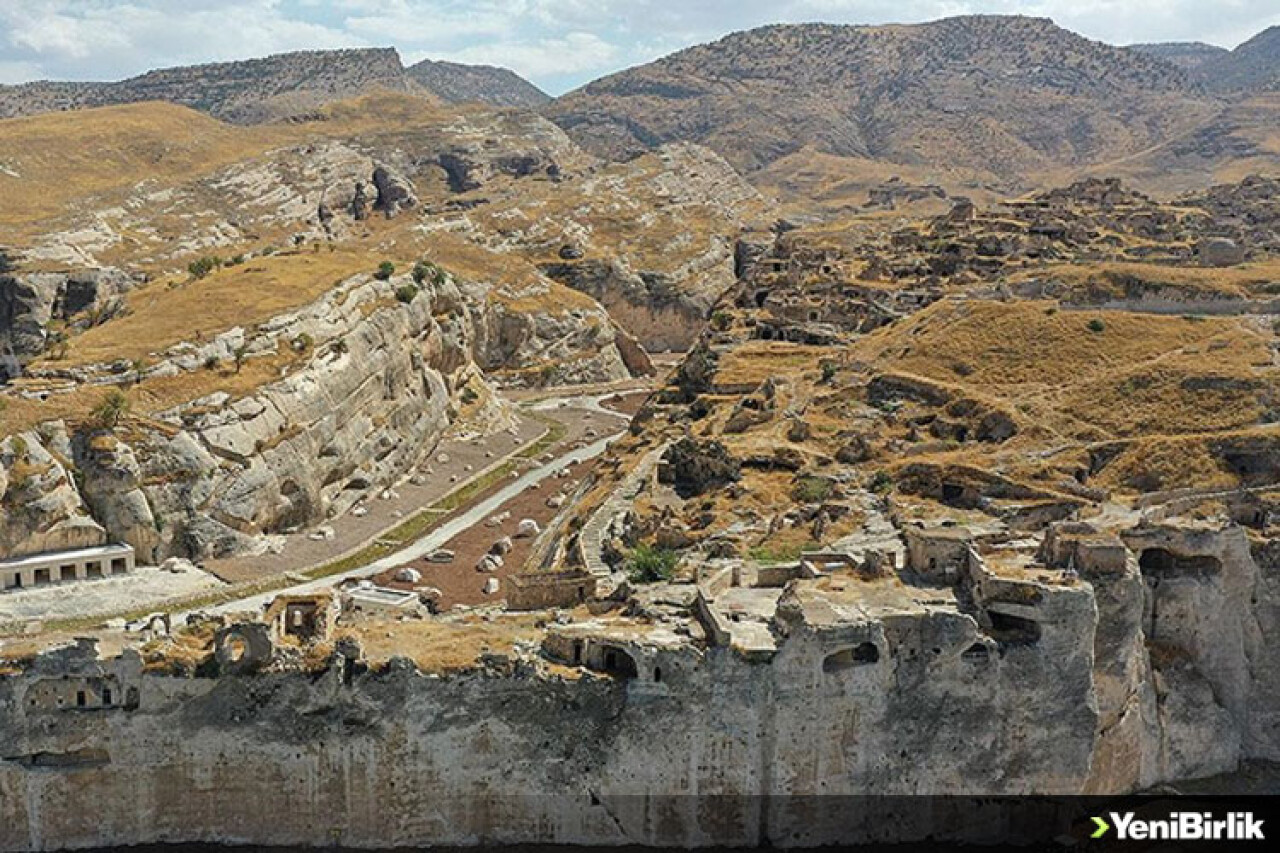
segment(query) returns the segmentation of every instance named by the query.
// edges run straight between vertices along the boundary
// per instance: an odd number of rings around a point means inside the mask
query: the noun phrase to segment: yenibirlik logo
[[[1106,837],[1114,828],[1114,837],[1120,840],[1232,840],[1240,841],[1265,840],[1262,819],[1254,817],[1251,812],[1230,812],[1223,818],[1216,818],[1212,812],[1172,812],[1167,819],[1140,819],[1132,812],[1125,813],[1109,812],[1110,824],[1106,819],[1096,816],[1092,818],[1096,828],[1090,837],[1096,839]]]

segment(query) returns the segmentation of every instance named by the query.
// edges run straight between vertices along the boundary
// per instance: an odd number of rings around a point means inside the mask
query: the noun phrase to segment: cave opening
[[[1144,577],[1159,579],[1177,577],[1207,577],[1220,574],[1222,567],[1221,561],[1217,558],[1209,555],[1201,555],[1185,556],[1161,547],[1152,547],[1143,550],[1139,556],[1139,567]]]

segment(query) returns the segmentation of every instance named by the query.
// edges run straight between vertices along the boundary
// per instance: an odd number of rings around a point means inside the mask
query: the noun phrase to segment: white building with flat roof
[[[90,579],[131,572],[135,566],[134,548],[125,544],[109,544],[82,549],[38,554],[0,561],[0,590],[20,589],[64,581]]]

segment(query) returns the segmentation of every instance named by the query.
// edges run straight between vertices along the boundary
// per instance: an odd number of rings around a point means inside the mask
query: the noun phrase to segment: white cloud
[[[439,58],[457,62],[498,65],[512,69],[523,76],[534,78],[582,72],[595,72],[609,67],[616,62],[620,52],[619,48],[590,33],[584,32],[570,32],[561,37],[522,42],[482,44],[443,54]]]

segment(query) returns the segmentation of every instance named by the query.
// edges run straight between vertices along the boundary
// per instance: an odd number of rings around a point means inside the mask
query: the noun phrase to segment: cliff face
[[[470,672],[443,677],[423,674],[404,658],[370,670],[347,642],[319,675],[274,668],[256,675],[185,678],[142,673],[136,654],[102,662],[90,645],[44,654],[19,675],[0,679],[0,847],[23,850],[191,841],[292,845],[398,846],[499,843],[816,845],[858,838],[912,838],[947,827],[944,814],[927,830],[908,821],[857,821],[821,800],[829,795],[1107,793],[1232,769],[1241,758],[1280,755],[1272,724],[1276,673],[1263,651],[1277,640],[1270,566],[1254,562],[1240,528],[1166,524],[1131,529],[1127,560],[1108,566],[1081,563],[1086,582],[1069,586],[1012,581],[974,563],[965,582],[972,602],[957,608],[925,589],[914,603],[879,607],[874,596],[852,610],[833,588],[792,582],[778,599],[778,651],[768,662],[653,631],[619,644],[634,666],[624,677],[554,675],[537,657],[492,655]],[[1040,627],[1035,640],[991,629],[991,613],[1034,615]],[[876,648],[876,654],[848,660],[837,651]]]
[[[200,556],[250,549],[255,535],[322,520],[327,511],[343,509],[362,491],[395,479],[432,446],[449,421],[450,401],[472,364],[466,329],[444,330],[431,314],[451,294],[423,293],[406,306],[391,297],[396,285],[359,278],[294,314],[282,316],[253,334],[237,328],[201,346],[182,345],[148,370],[159,376],[200,372],[210,360],[227,360],[243,348],[247,361],[304,345],[300,369],[237,400],[222,392],[186,403],[120,436],[87,424],[48,423],[21,436],[21,449],[10,438],[3,460],[11,475],[7,499],[42,504],[56,500],[56,507],[22,525],[13,518],[5,551],[16,555],[48,549],[47,526],[82,528],[87,515],[96,520],[100,538],[127,541],[146,563],[173,553]],[[52,455],[46,486],[28,485],[26,495],[13,491],[13,469],[31,465],[31,453]]]
[[[55,216],[30,223],[0,272],[0,366],[7,377],[0,432],[22,433],[22,446],[0,457],[10,483],[0,554],[12,556],[109,538],[134,543],[143,562],[173,554],[201,556],[266,548],[265,535],[321,521],[404,474],[453,418],[462,386],[600,383],[645,374],[652,369],[636,335],[679,346],[732,276],[727,234],[738,216],[761,200],[712,153],[686,145],[634,164],[603,166],[582,152],[553,124],[526,112],[444,112],[419,100],[384,96],[336,108],[320,137],[296,124],[259,131],[225,127],[228,162],[186,174],[148,179],[145,166],[131,185],[113,173],[108,190],[83,165],[67,170]],[[614,320],[601,304],[544,274],[538,262],[571,244],[585,257],[564,259],[625,270],[626,283],[640,282],[634,309]],[[107,127],[141,149],[149,146],[157,118],[193,123],[193,136],[209,123],[197,115],[146,105],[77,116],[75,126],[88,137]],[[135,403],[129,425],[109,435],[95,432],[88,409],[113,385]],[[13,166],[32,187],[40,173],[25,136]],[[654,333],[653,306],[675,305],[681,326]],[[238,141],[258,141],[259,132],[280,143],[241,153]],[[384,262],[397,268],[388,283],[370,279]],[[53,117],[18,123],[29,129],[48,126]],[[618,293],[605,287],[600,299],[616,302]],[[26,453],[51,457],[29,465]]]
[[[114,432],[87,423],[46,423],[0,443],[0,498],[6,510],[0,533],[0,552],[16,555],[113,540],[133,544],[144,563],[173,554],[198,557],[250,552],[268,545],[263,535],[320,522],[401,477],[433,447],[462,404],[458,400],[464,386],[484,387],[481,371],[561,356],[565,381],[607,381],[632,375],[619,344],[625,337],[599,308],[544,318],[541,324],[489,301],[487,285],[425,282],[405,304],[408,275],[381,281],[356,275],[312,304],[248,330],[238,327],[202,343],[180,343],[144,371],[147,378],[198,377],[213,363],[232,363],[238,351],[246,365],[292,352],[297,364],[279,379],[237,398],[222,391],[194,399]],[[80,379],[90,383],[113,376],[111,365],[90,365]]]

